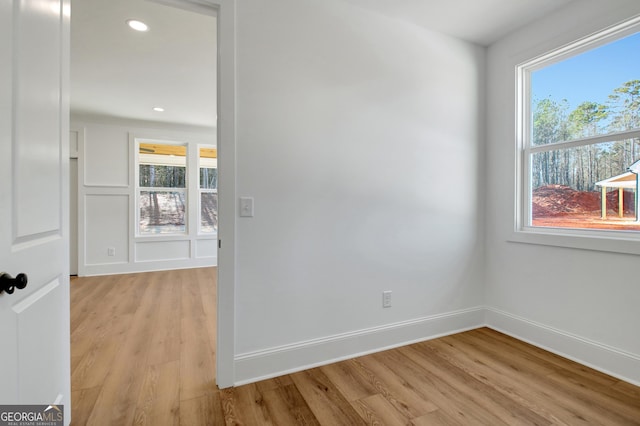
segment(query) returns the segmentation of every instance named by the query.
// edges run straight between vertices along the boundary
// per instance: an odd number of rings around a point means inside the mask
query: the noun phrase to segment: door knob
[[[4,273],[0,273],[0,291],[4,291],[8,294],[12,294],[16,288],[20,289],[24,289],[28,282],[28,278],[26,274],[22,273],[18,274],[14,279],[8,273]]]

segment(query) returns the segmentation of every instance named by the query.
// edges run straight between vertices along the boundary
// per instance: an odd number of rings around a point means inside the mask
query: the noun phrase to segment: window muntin
[[[211,146],[201,146],[199,150],[199,211],[200,223],[199,232],[205,234],[216,233],[218,228],[218,196],[217,192],[218,184],[217,161],[217,149]]]
[[[137,194],[138,212],[137,231],[139,235],[174,234],[184,234],[187,230],[187,150],[185,145],[148,142],[140,142],[138,146],[138,177]]]
[[[631,202],[634,211],[628,212],[629,201],[634,199],[634,190],[611,187],[605,191],[606,209],[602,210],[602,188],[597,183],[624,173],[630,165],[640,158],[640,66],[631,67],[628,73],[606,73],[608,68],[627,67],[634,63],[640,63],[636,58],[630,59],[640,48],[640,34],[626,28],[624,33],[602,35],[530,62],[519,67],[519,101],[522,160],[520,167],[522,186],[519,195],[522,205],[519,229],[525,231],[529,228],[609,230],[613,229],[637,232],[640,228],[635,221],[635,202]],[[623,217],[619,219],[617,198],[621,195],[626,199]],[[601,95],[608,82],[609,86],[608,95]],[[591,90],[595,80],[599,90]],[[607,59],[608,66],[602,66],[603,58]]]

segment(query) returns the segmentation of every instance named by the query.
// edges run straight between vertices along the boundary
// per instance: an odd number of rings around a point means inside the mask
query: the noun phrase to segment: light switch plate
[[[240,197],[239,200],[240,200],[239,205],[240,212],[239,213],[240,217],[253,217],[254,215],[254,201],[253,197]]]

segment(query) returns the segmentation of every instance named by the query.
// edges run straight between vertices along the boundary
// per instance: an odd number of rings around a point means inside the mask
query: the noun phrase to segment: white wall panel
[[[196,258],[212,258],[217,256],[218,242],[217,240],[206,240],[202,239],[200,240],[196,240],[195,244],[196,254]]]
[[[84,239],[86,264],[96,264],[129,262],[129,251],[129,195],[110,195],[85,195],[84,217],[86,229]],[[109,256],[109,248],[113,248],[115,252],[113,256]]]
[[[168,260],[182,260],[190,258],[190,241],[186,240],[187,241],[159,241],[137,242],[135,245],[135,261],[138,262],[163,261]]]
[[[79,275],[97,275],[208,266],[215,266],[218,252],[211,252],[211,248],[205,244],[201,249],[203,257],[196,257],[195,248],[191,249],[199,238],[194,227],[185,238],[188,245],[168,243],[164,245],[146,244],[144,238],[135,237],[135,183],[132,178],[134,169],[133,144],[136,137],[160,140],[185,142],[194,146],[192,163],[195,164],[195,147],[199,144],[215,145],[216,130],[191,126],[179,126],[93,116],[75,116],[71,117],[74,128],[79,129],[81,144],[78,162],[84,172],[80,177],[80,196],[86,203],[81,204],[80,233],[81,252],[79,270]],[[196,197],[191,197],[195,201],[188,206],[195,211],[189,218],[189,222],[197,223],[195,203]],[[194,170],[189,177],[190,181],[197,181],[198,171]],[[175,240],[174,236],[157,238],[156,242],[163,240]],[[109,256],[109,248],[115,248],[115,256]],[[141,248],[135,248],[141,242]]]
[[[84,186],[104,186],[125,187],[129,185],[129,178],[130,162],[128,132],[126,128],[112,126],[96,125],[86,129],[84,153]]]

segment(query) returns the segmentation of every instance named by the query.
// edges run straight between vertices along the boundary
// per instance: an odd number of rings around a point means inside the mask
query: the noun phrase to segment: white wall
[[[255,217],[237,221],[236,348],[236,379],[238,383],[356,354],[478,326],[483,323],[483,255],[481,178],[484,92],[484,49],[338,1],[275,0],[267,2],[240,0],[238,4],[238,90],[237,195],[255,197]],[[393,308],[382,309],[382,290],[393,291]]]
[[[185,142],[192,145],[203,144],[216,145],[216,129],[201,128],[98,117],[74,115],[70,126],[79,133],[79,259],[78,272],[79,276],[149,271],[207,266],[215,265],[217,258],[217,235],[197,236],[196,226],[191,226],[187,235],[175,237],[135,237],[135,209],[134,150],[132,138],[139,137]],[[198,217],[193,209],[189,219],[192,224]],[[115,248],[115,256],[108,255],[108,248]],[[197,204],[190,199],[190,209]]]
[[[487,303],[491,308],[488,314],[488,324],[514,335],[636,383],[640,383],[640,281],[638,277],[638,256],[507,242],[514,227],[515,91],[515,66],[519,63],[583,37],[640,13],[640,3],[636,0],[583,0],[569,5],[560,11],[498,42],[488,50],[488,128],[486,164],[487,178],[487,236],[486,241],[487,263]]]

